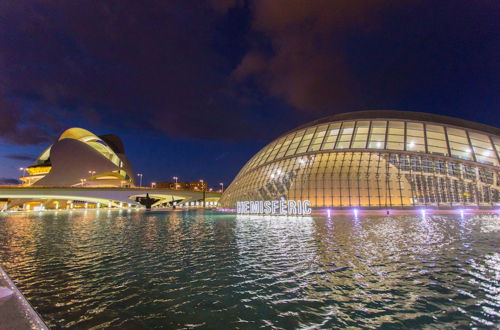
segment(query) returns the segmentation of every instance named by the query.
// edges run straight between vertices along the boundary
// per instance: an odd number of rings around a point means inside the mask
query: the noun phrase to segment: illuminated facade
[[[84,186],[121,187],[134,185],[132,168],[125,154],[123,144],[119,137],[112,135],[98,136],[82,128],[70,128],[63,133],[54,144],[48,147],[38,158],[34,164],[24,169],[24,174],[20,179],[24,185],[45,186]]]
[[[204,191],[208,191],[209,189],[207,183],[203,181],[194,181],[192,182],[160,182],[156,183],[155,187],[158,188],[165,188],[175,190],[183,190]]]
[[[449,117],[415,112],[391,111],[362,111],[336,115],[318,120],[297,128],[281,136],[262,149],[245,165],[225,192],[220,201],[222,207],[235,209],[238,201],[309,200],[315,208],[331,207],[336,208],[360,207],[365,208],[398,208],[429,207],[442,208],[465,207],[494,207],[500,205],[500,129],[481,124]]]

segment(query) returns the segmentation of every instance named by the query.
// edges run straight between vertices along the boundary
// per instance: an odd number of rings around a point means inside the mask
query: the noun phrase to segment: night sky
[[[144,173],[144,183],[170,180],[175,174],[181,181],[204,179],[215,188],[221,180],[228,185],[247,160],[262,147],[282,133],[308,121],[341,112],[374,109],[394,109],[437,113],[500,126],[500,2],[496,0],[402,0],[398,1],[328,0],[181,0],[177,1],[97,0],[0,0],[0,183],[10,183],[20,175],[19,167],[31,165],[34,159],[68,127],[79,126],[98,134],[114,133],[121,137],[136,172]]]

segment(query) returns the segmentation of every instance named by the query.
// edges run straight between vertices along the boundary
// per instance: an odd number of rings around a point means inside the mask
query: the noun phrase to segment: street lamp
[[[203,194],[203,208],[205,208],[205,187],[204,180],[202,179],[200,179],[201,187]]]
[[[80,179],[81,183],[82,188],[85,184],[86,180],[87,179]]]
[[[137,174],[138,177],[140,177],[140,187],[142,187],[142,180],[143,174],[139,174],[141,173]]]
[[[20,171],[24,171],[23,172],[22,176],[25,177],[26,177],[26,174],[27,168],[21,167],[19,169]],[[29,178],[28,180],[28,185],[29,183]],[[24,181],[23,183],[25,183]]]
[[[175,176],[173,178],[175,181],[175,189],[176,191],[178,187],[177,183],[178,181],[178,177],[176,176]]]
[[[90,177],[93,177],[96,173],[96,171],[89,171]]]
[[[221,186],[221,193],[225,192],[224,191],[224,183],[222,182],[218,184]]]

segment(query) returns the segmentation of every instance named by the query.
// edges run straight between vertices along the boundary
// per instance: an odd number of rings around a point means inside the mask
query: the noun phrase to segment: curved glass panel
[[[314,207],[410,207],[422,205],[442,207],[453,207],[459,205],[489,206],[500,205],[499,195],[500,173],[499,165],[500,137],[467,129],[440,124],[400,120],[348,120],[316,125],[291,132],[270,143],[246,164],[226,191],[221,201],[223,207],[232,207],[237,200],[273,200],[281,198],[311,200]]]
[[[226,191],[221,201],[222,207],[233,207],[237,201],[254,200],[278,200],[282,198],[293,200],[311,200],[313,207],[352,207],[385,208],[426,206],[437,207],[475,206],[493,206],[500,205],[500,187],[494,178],[500,176],[500,171],[461,163],[451,160],[447,161],[425,156],[411,156],[403,154],[368,152],[328,152],[319,154],[284,159],[265,165],[237,178]]]

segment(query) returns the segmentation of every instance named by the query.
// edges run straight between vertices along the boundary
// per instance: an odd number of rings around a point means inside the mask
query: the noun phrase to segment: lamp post
[[[84,187],[86,180],[87,179],[80,179],[81,183],[81,186]]]
[[[23,172],[22,176],[25,177],[26,177],[26,173],[27,169],[28,168],[23,167],[19,168],[20,171],[24,171]],[[28,185],[29,183],[29,178],[28,180]],[[24,181],[23,183],[25,183]]]
[[[18,169],[21,171],[23,171],[23,176],[27,176],[26,175],[27,168],[22,167]]]
[[[96,173],[96,171],[91,170],[90,172],[89,170],[90,177],[92,178]]]
[[[141,173],[137,174],[137,175],[140,179],[140,187],[142,187],[142,180],[143,174],[139,174]]]
[[[221,193],[225,192],[224,191],[224,183],[222,182],[218,184],[221,186]]]
[[[175,181],[175,189],[176,191],[178,187],[177,183],[178,181],[178,177],[176,176],[175,176],[173,178]]]
[[[198,180],[201,182],[201,186],[203,187],[201,187],[203,194],[203,208],[205,208],[205,187],[204,180],[202,179]]]

